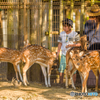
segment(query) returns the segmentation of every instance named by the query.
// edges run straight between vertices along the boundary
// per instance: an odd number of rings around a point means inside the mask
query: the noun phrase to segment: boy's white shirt
[[[66,34],[65,30],[64,32],[63,30],[60,34],[59,39],[58,37],[58,42],[61,42],[62,44],[61,49],[61,53],[66,56],[66,52],[72,47],[66,48],[66,46],[70,44],[74,44],[75,39],[79,40],[79,36],[77,32],[73,31],[70,32],[72,33]]]

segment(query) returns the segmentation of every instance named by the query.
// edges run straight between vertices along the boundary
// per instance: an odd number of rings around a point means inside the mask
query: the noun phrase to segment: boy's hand
[[[65,47],[67,48],[75,46],[72,44],[70,44]]]

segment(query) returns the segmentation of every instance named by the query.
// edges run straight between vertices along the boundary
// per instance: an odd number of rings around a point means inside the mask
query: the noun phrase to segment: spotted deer
[[[96,82],[95,91],[98,91],[98,80],[100,68],[100,63],[99,65],[100,58],[99,51],[91,51],[87,50],[86,45],[84,48],[84,44],[87,45],[84,43],[88,43],[86,41],[86,37],[83,36],[82,39],[83,37],[82,41],[83,39],[83,45],[81,41],[81,47],[83,47],[83,50],[80,48],[79,47],[71,48],[66,55],[67,58],[67,54],[69,58],[66,59],[66,61],[67,65],[69,61],[69,66],[73,66],[72,70],[70,71],[71,79],[73,74],[77,69],[79,71],[81,78],[82,84],[83,82],[82,86],[82,88],[83,86],[82,91],[84,91],[86,92],[87,90],[86,81],[87,83],[87,79],[86,77],[85,79],[84,73],[87,73],[87,77],[88,77],[88,73],[89,73],[90,69],[91,69],[96,77]],[[68,88],[68,79],[67,77],[66,79],[66,85]],[[73,86],[75,90],[75,87],[72,79],[72,88]],[[68,74],[68,70],[66,72],[66,78],[67,76]],[[68,69],[68,66],[66,66],[67,68]],[[78,66],[81,68],[76,67]],[[86,70],[87,72],[83,71]],[[88,68],[89,70],[87,70]],[[85,87],[84,85],[85,83]]]
[[[96,77],[96,87],[95,87],[97,91],[98,89],[98,81],[100,66],[100,56],[98,51],[87,51],[86,53],[81,56],[82,57],[76,56],[78,55],[73,52],[72,55],[72,60],[74,64],[76,69],[80,72],[83,80],[82,85],[82,92],[87,92],[87,86],[86,85],[89,74],[89,72],[91,69],[94,73]]]
[[[55,52],[51,52],[51,51],[41,46],[37,45],[28,45],[28,46],[24,48],[21,52],[21,58],[24,63],[25,61],[25,66],[23,68],[23,82],[26,87],[28,83],[29,84],[28,80],[27,79],[26,73],[29,68],[35,63],[41,64],[40,65],[45,79],[45,83],[46,87],[51,86],[50,81],[50,76],[53,63],[53,62],[56,57],[56,53]],[[47,73],[46,71],[45,67],[46,68],[47,66]],[[47,80],[47,74],[48,76],[48,83]]]
[[[27,40],[22,43],[24,43],[24,47],[23,48],[27,47],[27,46],[31,45],[29,42],[28,38]]]
[[[69,82],[68,82],[68,73],[72,73],[70,76],[71,77],[72,85],[73,88],[76,89],[75,85],[74,85],[73,78],[72,77],[75,71],[76,71],[75,65],[73,64],[73,62],[72,62],[71,53],[73,50],[76,54],[79,54],[79,52],[81,52],[80,55],[77,56],[82,56],[87,51],[87,36],[85,35],[84,36],[81,36],[80,41],[76,41],[76,43],[79,42],[81,44],[81,47],[73,47],[67,51],[67,53],[66,53],[66,81],[65,81],[65,86],[66,86],[66,88],[68,88],[68,84]],[[81,79],[82,79],[82,76]],[[76,51],[76,52],[75,51]],[[81,51],[82,51],[82,52]],[[81,76],[81,75],[80,75]]]
[[[13,64],[16,75],[17,80],[19,83],[18,72],[19,72],[20,77],[21,81],[23,81],[20,70],[19,64],[21,60],[20,57],[20,51],[7,48],[2,47],[1,49],[0,47],[0,62],[9,62]]]

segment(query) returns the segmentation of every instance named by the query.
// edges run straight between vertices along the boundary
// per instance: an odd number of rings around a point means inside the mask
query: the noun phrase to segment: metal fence
[[[0,46],[3,47],[7,47],[9,48],[21,50],[23,48],[24,44],[23,42],[28,39],[29,40],[31,44],[36,44],[47,47],[48,48],[53,51],[57,51],[57,47],[58,43],[57,41],[59,33],[63,30],[62,24],[62,20],[65,18],[69,18],[73,20],[73,30],[78,32],[78,33],[82,35],[83,34],[84,26],[84,25],[86,21],[89,17],[86,15],[87,3],[91,3],[89,4],[95,3],[99,5],[100,5],[100,2],[98,1],[93,2],[88,0],[66,0],[68,1],[62,0],[39,0],[0,0]],[[3,70],[5,70],[5,73],[6,75],[9,68],[10,67],[5,67],[5,69],[0,68]],[[10,76],[14,76],[10,74],[9,78],[10,80]],[[2,72],[3,72],[4,75],[4,71],[2,71],[1,74],[2,77]],[[9,73],[11,73],[10,71],[9,69]],[[39,71],[38,75],[40,73]]]

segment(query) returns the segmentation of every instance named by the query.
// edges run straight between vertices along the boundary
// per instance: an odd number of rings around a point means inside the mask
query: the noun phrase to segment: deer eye
[[[72,59],[75,60],[75,58]]]

